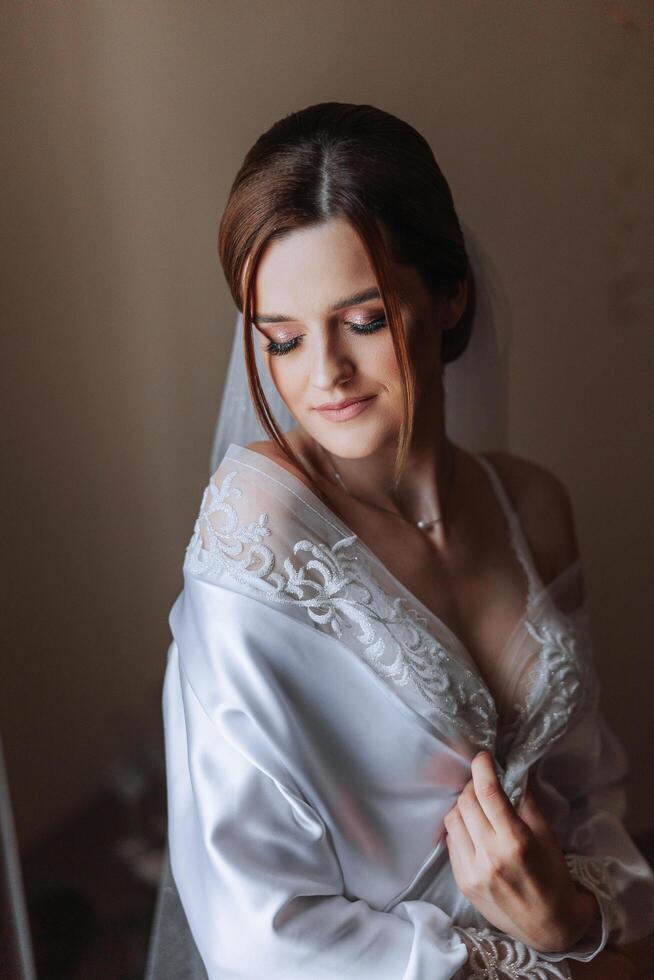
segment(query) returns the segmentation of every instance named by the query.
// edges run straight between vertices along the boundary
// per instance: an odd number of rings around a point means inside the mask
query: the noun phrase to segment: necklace
[[[367,501],[360,501],[381,510],[390,513],[407,521],[413,524],[420,529],[428,528],[443,521],[443,516],[431,519],[424,519],[414,520],[406,517],[401,513],[379,505],[370,503]],[[452,482],[452,478],[454,470],[455,454],[449,442],[450,449],[450,464],[448,470],[447,482],[443,499],[443,505],[442,510],[444,511]],[[336,478],[346,493],[354,497],[355,495],[351,493],[340,473],[335,468],[332,461],[331,454],[321,446],[321,447],[328,456],[333,476]],[[359,501],[361,498],[355,497]]]

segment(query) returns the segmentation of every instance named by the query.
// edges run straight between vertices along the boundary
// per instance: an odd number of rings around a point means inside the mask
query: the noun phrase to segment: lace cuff
[[[599,907],[587,932],[566,954],[576,959],[590,960],[606,946],[614,922],[613,903],[613,889],[607,859],[592,857],[569,852],[565,857],[571,876],[595,895]]]
[[[456,980],[524,980],[573,980],[570,969],[566,961],[554,962],[544,959],[542,954],[518,940],[491,931],[487,928],[482,929],[454,927],[456,932],[468,949],[468,962],[456,973]]]
[[[565,857],[568,868],[572,877],[596,896],[598,907],[587,931],[576,943],[564,952],[558,953],[540,953],[541,956],[551,962],[559,962],[565,958],[587,962],[597,956],[606,945],[613,927],[614,919],[612,899],[613,891],[607,860],[568,852]]]

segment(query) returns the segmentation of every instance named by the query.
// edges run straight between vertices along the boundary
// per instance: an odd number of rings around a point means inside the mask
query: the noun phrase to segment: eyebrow
[[[356,305],[373,299],[380,298],[379,290],[375,286],[339,300],[328,308],[328,312],[334,312],[351,305]],[[278,315],[258,314],[252,318],[254,323],[276,323],[292,321],[297,318],[287,315]]]

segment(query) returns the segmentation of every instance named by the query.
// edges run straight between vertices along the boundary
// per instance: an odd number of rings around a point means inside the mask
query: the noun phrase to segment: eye
[[[349,321],[345,321],[349,330],[356,334],[365,334],[374,333],[386,325],[386,317],[382,315],[374,320],[364,323],[357,323]]]
[[[351,321],[344,321],[350,331],[356,334],[369,334],[377,331],[386,325],[386,317],[382,315],[374,320],[363,323],[358,323]],[[264,349],[272,355],[280,356],[288,353],[297,348],[301,344],[302,340],[301,335],[283,342],[278,342],[271,340],[265,345]]]
[[[296,337],[284,342],[277,342],[271,339],[264,349],[272,355],[283,355],[288,353],[297,347],[298,347],[301,342],[301,337]]]

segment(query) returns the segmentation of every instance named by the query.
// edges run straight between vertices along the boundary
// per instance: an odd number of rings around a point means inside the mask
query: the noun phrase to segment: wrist
[[[572,940],[573,944],[577,942],[584,937],[590,928],[594,918],[601,912],[597,896],[591,890],[578,882],[575,882],[575,890],[577,893],[577,923],[578,935]]]
[[[563,919],[564,933],[566,933],[566,947],[573,946],[583,938],[588,931],[596,915],[599,911],[599,904],[594,893],[578,882],[574,882],[574,894],[570,909]]]
[[[542,940],[535,946],[540,952],[553,953],[565,951],[576,945],[586,934],[599,910],[598,902],[593,892],[573,880],[570,891],[564,900],[559,902],[550,919],[544,926],[542,933]]]

